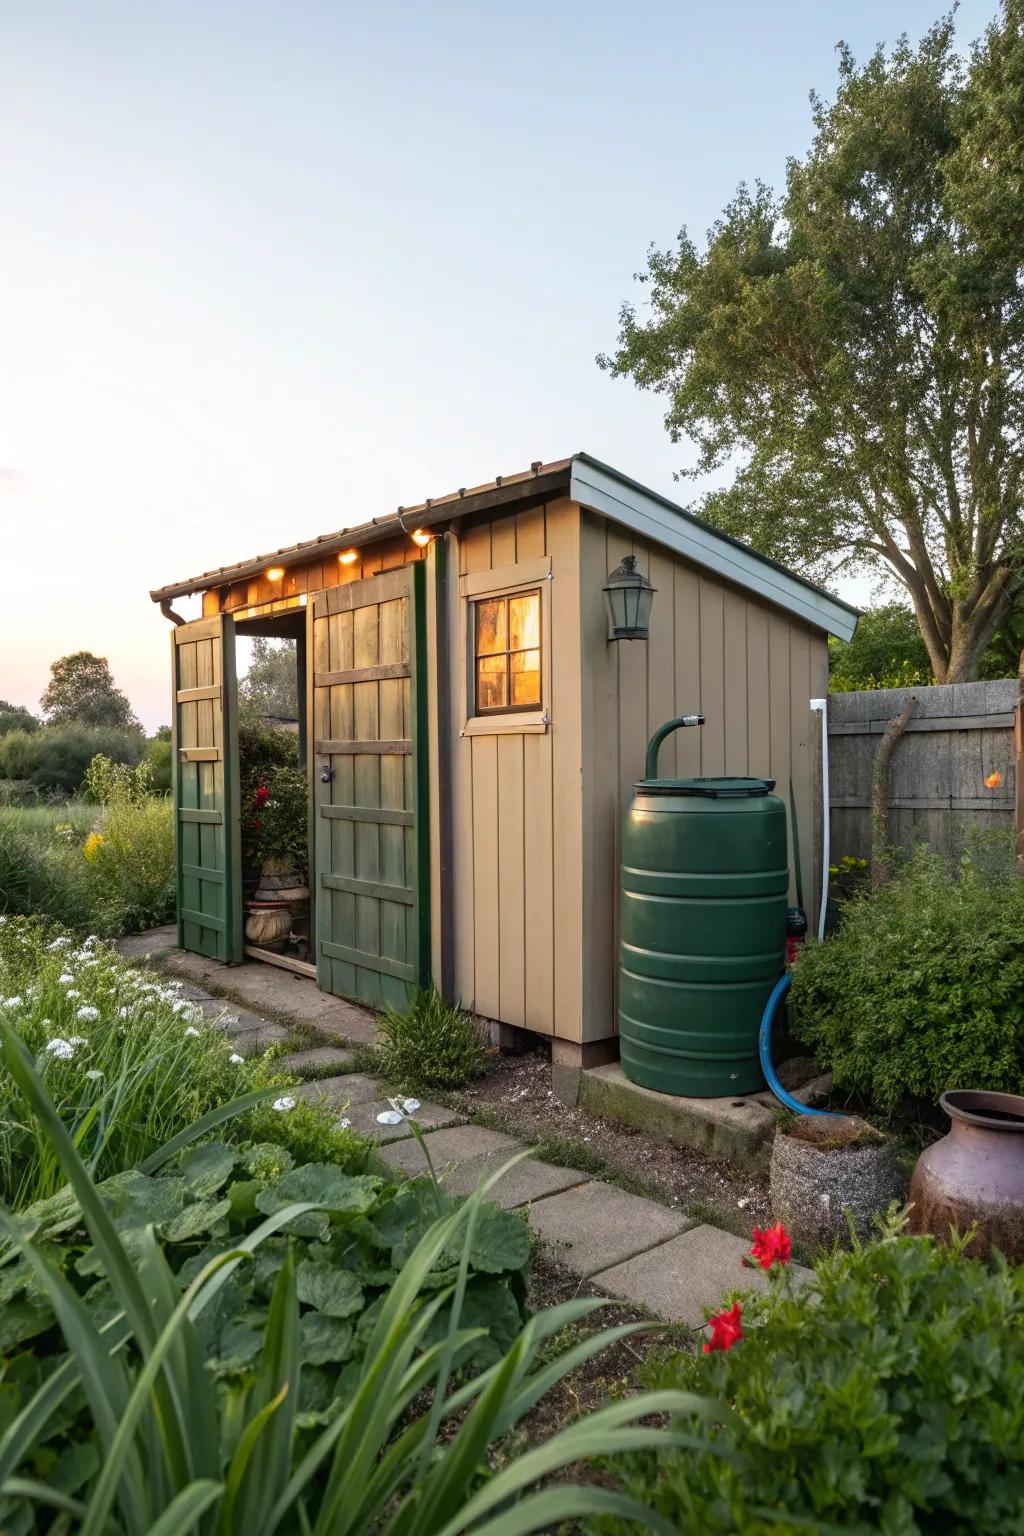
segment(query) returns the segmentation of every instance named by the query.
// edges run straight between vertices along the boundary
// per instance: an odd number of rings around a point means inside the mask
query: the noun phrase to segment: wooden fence
[[[971,831],[1024,830],[1024,774],[1021,770],[1021,729],[1018,710],[1019,684],[1015,678],[996,681],[832,694],[828,703],[831,863],[846,855],[866,858],[870,852],[870,784],[874,755],[886,726],[898,716],[910,695],[916,696],[916,710],[894,751],[889,774],[889,836],[894,845],[908,847],[922,840],[946,855],[957,852]],[[997,786],[984,785],[995,772],[1002,776]]]

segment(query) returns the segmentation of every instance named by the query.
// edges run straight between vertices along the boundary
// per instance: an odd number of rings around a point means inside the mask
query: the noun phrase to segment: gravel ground
[[[484,1119],[527,1141],[540,1142],[546,1158],[592,1171],[744,1235],[770,1221],[766,1174],[738,1173],[695,1152],[656,1141],[642,1131],[563,1104],[552,1095],[550,1060],[542,1047],[519,1055],[496,1056],[488,1073],[456,1097],[466,1114]]]

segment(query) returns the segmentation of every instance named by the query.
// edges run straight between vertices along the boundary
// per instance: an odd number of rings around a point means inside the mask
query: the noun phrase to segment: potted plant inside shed
[[[905,1199],[906,1185],[891,1139],[859,1116],[835,1114],[806,1116],[787,1112],[781,1116],[773,1145],[770,1174],[770,1197],[773,1212],[799,1242],[808,1247],[828,1246],[848,1235],[851,1228],[860,1236],[870,1235],[876,1216],[884,1213],[893,1201]]]
[[[251,944],[280,951],[293,935],[301,940],[309,937],[309,891],[307,881],[307,792],[305,775],[298,766],[278,765],[270,768],[252,790],[248,809],[251,858],[259,869],[259,881],[252,900],[247,903],[246,935]]]

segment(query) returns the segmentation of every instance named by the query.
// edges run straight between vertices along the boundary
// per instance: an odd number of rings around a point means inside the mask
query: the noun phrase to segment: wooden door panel
[[[312,607],[313,703],[311,714],[314,763],[318,981],[324,989],[380,1006],[405,1006],[414,987],[424,984],[430,954],[422,935],[429,903],[425,827],[427,801],[423,783],[427,737],[416,708],[422,703],[420,672],[424,575],[419,563],[315,594]]]
[[[172,729],[172,757],[177,883],[178,934],[180,947],[224,961],[238,961],[242,954],[241,889],[236,776],[234,626],[226,614],[175,627],[171,637],[174,702]]]

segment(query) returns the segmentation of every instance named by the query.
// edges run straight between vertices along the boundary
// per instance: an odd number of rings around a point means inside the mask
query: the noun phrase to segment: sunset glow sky
[[[682,223],[701,234],[742,179],[780,183],[786,156],[809,143],[808,89],[834,90],[836,40],[843,36],[860,56],[905,28],[915,39],[937,15],[937,0],[730,0],[372,3],[296,0],[0,0],[0,520],[7,587],[0,624],[0,696],[35,708],[53,657],[82,647],[103,654],[149,729],[168,719],[168,625],[148,599],[148,588],[583,448],[664,493],[685,500],[694,492],[672,481],[686,454],[667,440],[658,400],[599,373],[593,356],[614,344],[617,312],[651,241],[667,246]],[[962,0],[959,35],[975,37],[995,12],[991,0]]]

